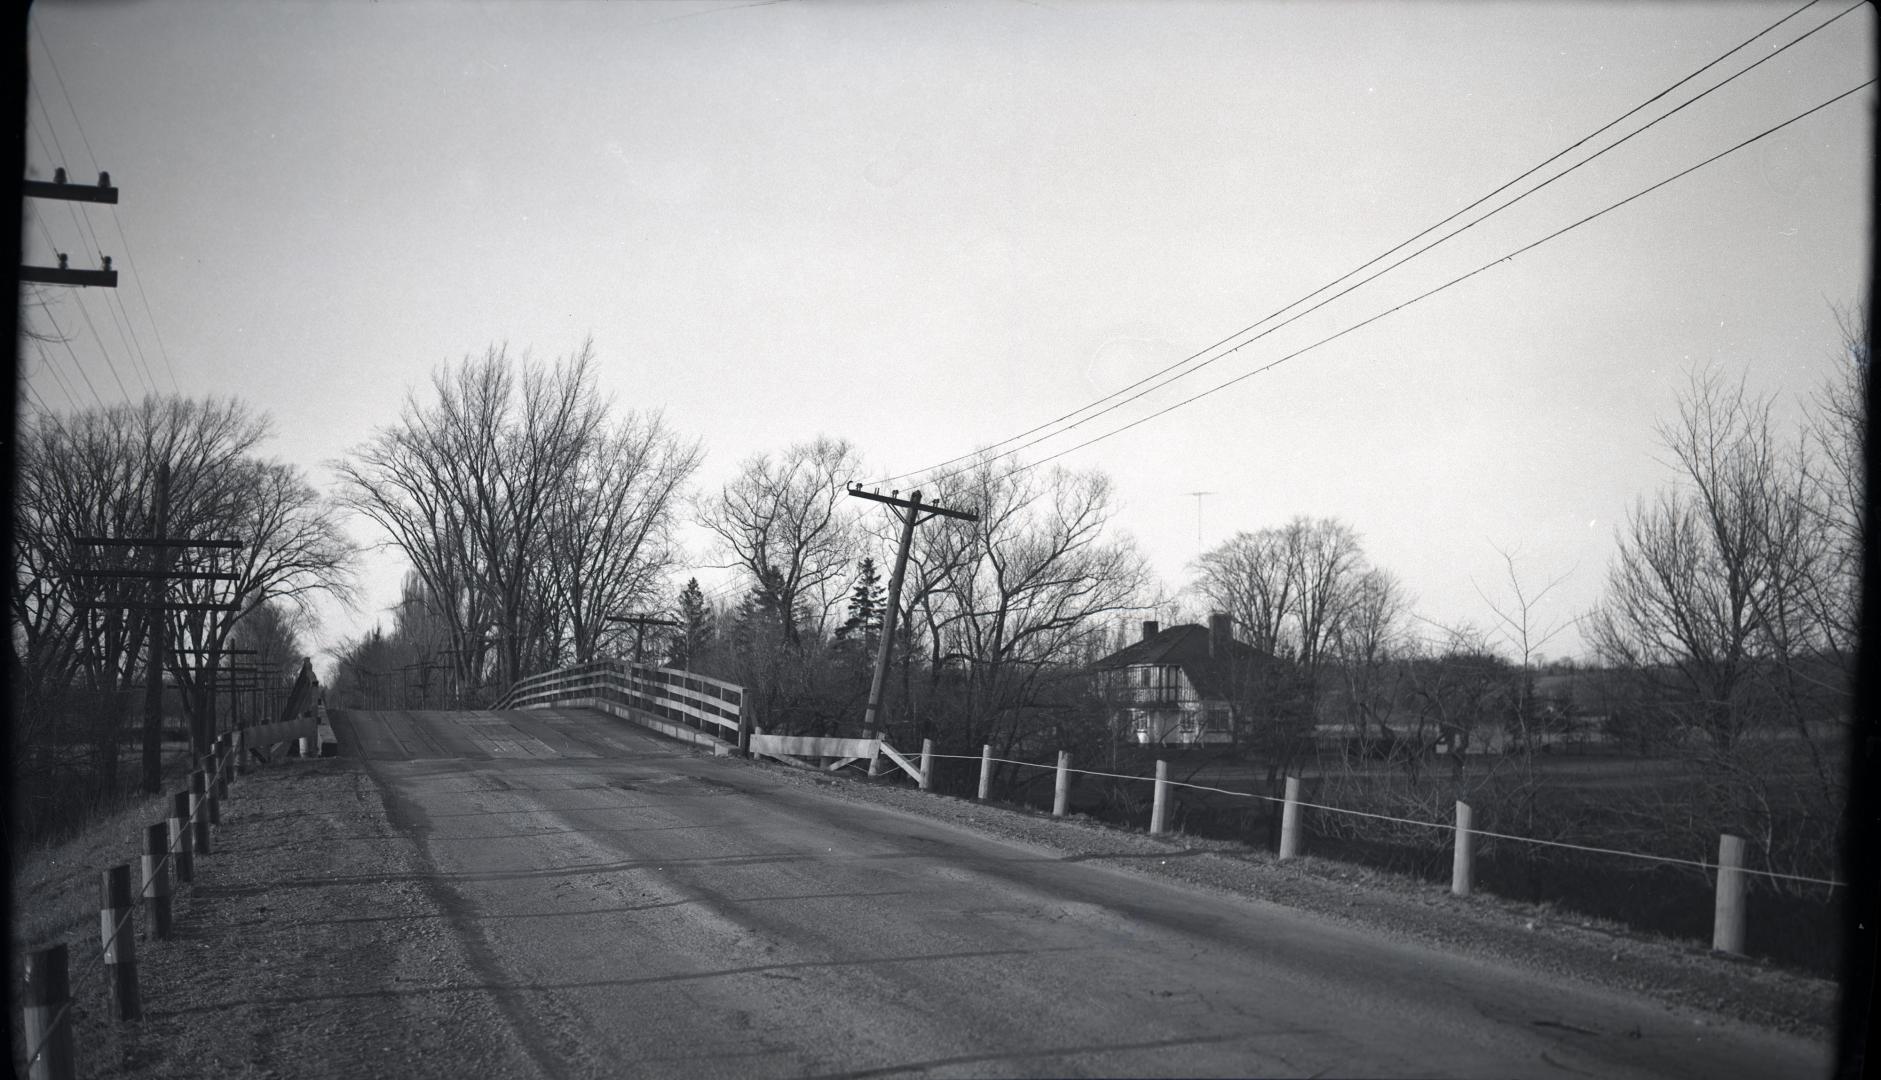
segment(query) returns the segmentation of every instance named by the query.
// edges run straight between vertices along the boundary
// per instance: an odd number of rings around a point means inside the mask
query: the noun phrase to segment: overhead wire
[[[1755,33],[1750,37],[1640,103],[1551,156],[1439,221],[1319,287],[1207,347],[1181,360],[1157,370],[1129,385],[1077,408],[1057,418],[1007,438],[926,468],[895,474],[878,481],[872,481],[868,486],[892,482],[902,479],[937,472],[957,463],[973,458],[977,458],[989,451],[1054,427],[1114,399],[1124,395],[1207,356],[1216,350],[1290,310],[1349,279],[1409,246],[1422,238],[1452,222],[1570,153],[1639,112],[1738,52],[1742,50],[1757,40],[1814,5],[1819,0],[1809,0],[1805,4]],[[1064,430],[1072,430],[1083,423],[1104,414],[1121,405],[1137,399],[1152,391],[1202,369],[1222,357],[1236,350],[1229,350],[1168,379],[1115,405],[1069,424]],[[1738,73],[1740,75],[1760,64],[1771,57],[1813,34],[1861,5],[1858,3],[1814,28]],[[1300,312],[1280,325],[1283,326],[1364,284],[1403,263],[1407,260],[1400,260],[1391,266],[1333,296],[1329,297],[1305,311]],[[1471,223],[1413,254],[1415,256],[1484,220],[1536,190],[1547,185],[1544,183],[1518,197]],[[1064,432],[1060,431],[1037,439],[1013,450],[992,455],[995,459],[1006,456]],[[1610,146],[1586,160],[1590,161],[1614,147]],[[1258,336],[1262,337],[1280,327],[1275,326]],[[1698,96],[1702,97],[1718,88],[1715,86]],[[1717,86],[1721,86],[1739,76],[1734,75]],[[1633,136],[1630,135],[1612,145],[1616,146]],[[1560,175],[1580,167],[1576,165]],[[945,475],[951,476],[962,470]],[[1251,342],[1242,342],[1243,346]],[[1633,135],[1640,133],[1636,130]],[[1585,160],[1579,164],[1586,164]]]
[[[1218,392],[1446,290],[1495,266],[1508,261],[1675,181],[1875,84],[1881,80],[1870,79],[1660,181],[1580,219],[1353,325],[1208,389],[1068,448],[1009,470],[1005,475],[1017,475],[1113,436]]]
[[[53,327],[55,337],[65,348],[72,361],[73,367],[80,375],[100,409],[104,409],[105,405],[88,373],[78,359],[69,339],[58,324],[49,305],[44,310],[48,321]]]
[[[1010,456],[1075,429],[1090,420],[1105,415],[1199,371],[1367,284],[1470,229],[1601,157],[1772,59],[1864,4],[1859,1],[1794,39],[1774,49],[1749,65],[1650,121],[1586,158],[1551,176],[1486,213],[1322,300],[1190,369],[1176,374],[1108,406],[1059,431],[1040,436],[1010,450],[991,456],[991,460]],[[968,470],[970,465],[931,478],[935,481],[945,480]]]
[[[139,277],[114,203],[109,208],[113,225],[119,235],[122,251],[119,261],[136,286],[173,388],[180,394],[180,388]],[[92,148],[82,122],[42,28],[35,22],[34,27],[40,46],[80,138],[92,170],[100,176],[103,172]],[[113,295],[112,300],[122,318],[120,336],[128,334],[127,353],[133,350],[144,371],[146,383],[154,393],[156,385],[154,372],[121,297]],[[82,213],[68,204],[68,208],[91,240],[94,250],[102,256],[103,247],[88,213]],[[35,93],[55,145],[58,146],[57,134],[42,95],[35,87]],[[60,147],[60,160],[65,160]]]

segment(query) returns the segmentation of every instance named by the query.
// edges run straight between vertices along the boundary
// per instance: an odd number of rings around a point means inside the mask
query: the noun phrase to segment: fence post
[[[246,775],[247,767],[245,759],[246,745],[245,730],[239,729],[232,735],[233,765],[236,776]]]
[[[1285,781],[1283,813],[1278,859],[1285,860],[1297,857],[1299,848],[1299,816],[1298,798],[1299,778],[1295,776],[1288,776]]]
[[[211,854],[210,841],[209,801],[205,775],[199,770],[190,775],[189,807],[192,826],[193,848],[195,854],[206,855]]]
[[[749,708],[744,702],[741,693],[737,735],[737,741],[739,756],[748,759],[750,755],[751,720]]]
[[[1455,896],[1466,897],[1471,895],[1473,884],[1473,838],[1470,831],[1473,823],[1473,813],[1470,805],[1458,799],[1455,805],[1455,828],[1454,837],[1452,891]]]
[[[1745,894],[1747,878],[1743,871],[1745,840],[1741,837],[1723,833],[1720,840],[1714,916],[1714,935],[1712,947],[1714,951],[1743,954],[1746,929]]]
[[[112,1001],[118,1020],[129,1021],[141,1019],[141,1006],[138,991],[131,899],[130,865],[118,865],[104,871],[101,880],[101,909],[100,921],[103,958],[110,976]]]
[[[25,1052],[37,1055],[28,1059],[29,1080],[72,1080],[75,1074],[70,1012],[59,1014],[70,1002],[67,969],[67,948],[63,943],[27,954],[25,959],[23,1001]]]
[[[146,925],[150,937],[155,940],[167,940],[171,935],[171,891],[168,867],[163,863],[169,848],[168,827],[164,822],[147,826],[145,852],[142,858],[143,898],[146,909]]]
[[[1166,819],[1166,802],[1168,786],[1166,760],[1158,759],[1156,763],[1153,802],[1150,826],[1150,835],[1159,835],[1164,831]]]
[[[198,800],[197,818],[204,827],[220,824],[218,804],[214,794],[210,771],[207,767],[209,759],[204,759],[205,768],[200,768],[191,774],[190,781],[191,793]]]
[[[1055,817],[1063,817],[1066,813],[1068,802],[1069,776],[1069,752],[1060,750],[1058,754],[1058,758],[1054,792],[1054,802],[1052,814]]]
[[[187,792],[180,792],[173,795],[171,816],[169,820],[168,831],[172,857],[175,865],[177,883],[190,883],[193,879],[193,861],[191,836],[189,823],[190,813],[190,797]]]
[[[228,794],[226,750],[218,739],[218,745],[210,757],[211,767],[211,775],[214,779],[213,788],[213,796],[217,804],[227,799]],[[212,820],[219,821],[219,817],[212,815]]]
[[[989,800],[992,775],[992,748],[990,744],[983,744],[980,777],[978,791],[978,799],[983,802]]]
[[[925,791],[931,790],[931,784],[932,774],[931,770],[933,742],[931,738],[924,738],[920,758],[920,772],[919,789]]]

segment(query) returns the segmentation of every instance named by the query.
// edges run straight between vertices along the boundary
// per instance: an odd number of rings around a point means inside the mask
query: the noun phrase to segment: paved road
[[[1770,1034],[1698,1026],[1660,1006],[1408,945],[1386,943],[1276,906],[1206,894],[1005,843],[937,821],[843,801],[731,759],[713,759],[594,712],[333,713],[343,752],[360,757],[387,793],[394,824],[417,835],[435,871],[433,894],[528,1053],[547,1076],[1062,1075],[1780,1077],[1824,1075],[1827,1050]]]

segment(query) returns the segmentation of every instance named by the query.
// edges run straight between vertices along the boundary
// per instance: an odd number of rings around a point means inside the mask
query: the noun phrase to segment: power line
[[[149,364],[145,351],[131,324],[127,309],[123,305],[121,298],[114,293],[107,294],[107,308],[113,313],[114,321],[118,325],[120,340],[126,340],[127,354],[134,354],[145,376],[145,380],[151,392],[155,393],[157,389],[154,371]]]
[[[97,171],[98,163],[82,123],[42,29],[36,22],[34,29],[67,108],[72,117],[93,170]],[[160,355],[164,361],[174,389],[180,394],[180,386],[177,381],[145,294],[137,278],[135,266],[114,205],[111,212],[114,227],[117,231],[124,253],[121,259],[137,283],[140,299],[145,308],[153,333],[157,334]],[[154,372],[149,364],[140,341],[136,341],[136,333],[120,297],[116,302],[124,317],[124,322],[147,376],[147,381],[154,391],[155,385]],[[90,234],[95,249],[103,251],[88,214],[83,217],[85,231]],[[41,111],[51,127],[51,117],[42,97],[40,101]],[[80,212],[74,208],[73,212],[76,216]],[[56,129],[53,135],[56,144]],[[61,149],[60,158],[64,157]]]
[[[50,115],[49,109],[45,104],[44,99],[37,86],[29,82],[29,86],[34,101],[39,105],[41,114],[45,120],[47,133],[51,138],[53,146],[57,153],[57,159],[61,163],[67,160]]]
[[[1017,475],[1120,433],[1220,391],[1439,293],[1501,263],[1506,262],[1677,180],[1881,81],[1870,79],[1778,124],[1771,127],[1623,199],[1429,290],[1309,345],[1131,422],[1041,459],[1012,469],[1005,475]]]
[[[1814,5],[1818,0],[1809,0],[1804,5],[1754,34],[1736,46],[1722,54],[1565,148],[1441,220],[1336,278],[1213,344],[1108,395],[1101,397],[1055,419],[971,452],[957,456],[930,467],[894,475],[874,483],[890,483],[901,478],[936,472],[949,466],[978,456],[988,451],[1053,427],[1155,380],[1199,359],[1289,310],[1338,285],[1455,220],[1580,147],[1695,78]],[[1792,45],[1811,35],[1861,5],[1858,3],[1734,75],[1661,117],[1661,120],[1713,91]],[[1231,349],[1161,383],[1099,412],[1070,424],[1065,430],[1070,430],[1119,406],[1135,400],[1152,391],[1194,372],[1235,351]],[[1296,315],[1256,337],[1234,348],[1238,349],[1295,320],[1400,265],[1407,260],[1401,260],[1366,279]],[[1460,233],[1546,185],[1551,179],[1481,217],[1407,257],[1413,257]],[[1657,119],[1553,178],[1557,179],[1621,144],[1657,122]],[[1013,450],[994,455],[995,458],[1007,456],[1053,436],[1048,435]],[[932,478],[943,480],[963,470]]]
[[[62,374],[46,354],[43,343],[37,343],[40,357],[40,366],[51,374],[55,382],[57,382],[67,401],[76,407],[77,401],[76,396]],[[30,383],[23,379],[22,383],[30,387]]]
[[[81,295],[75,298],[78,308],[92,334],[96,346],[99,351],[126,401],[130,401],[131,397],[124,385],[114,362],[101,336],[96,330],[95,326]]]
[[[174,390],[180,395],[181,391],[151,307],[137,271],[128,242],[118,217],[115,204],[111,208],[111,219],[118,234],[123,251],[123,260],[138,294],[157,344],[159,353],[164,363]]]
[[[83,379],[94,400],[102,411],[105,407],[102,398],[97,392],[88,374],[78,360],[69,340],[57,323],[49,306],[45,310],[47,319],[52,325],[56,336],[71,357],[74,367]]]
[[[34,30],[39,38],[42,53],[46,58],[77,129],[79,133],[94,172],[98,171],[98,164],[90,146],[81,122],[57,67],[56,61],[39,24],[34,21]]]
[[[1190,369],[1173,375],[1147,388],[1103,408],[1059,431],[1039,436],[1012,449],[993,455],[993,459],[1013,455],[1100,417],[1199,371],[1367,284],[1455,237],[1606,154],[1766,62],[1862,5],[1858,2],[1716,84],[1664,113],[1579,162],[1546,179],[1476,219],[1406,255],[1387,266]],[[964,467],[935,477],[937,481],[946,480],[972,467]],[[1158,378],[1160,372],[1143,381]]]

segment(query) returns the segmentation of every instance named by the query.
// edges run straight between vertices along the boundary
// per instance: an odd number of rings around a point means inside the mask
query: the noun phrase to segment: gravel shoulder
[[[137,955],[145,1017],[141,1023],[113,1023],[99,956],[96,919],[65,937],[70,953],[77,1072],[79,1076],[157,1078],[404,1076],[413,1077],[538,1076],[459,944],[443,928],[438,904],[426,888],[429,870],[416,842],[391,830],[376,784],[350,759],[292,759],[250,772],[231,787],[208,857],[197,860],[195,881],[177,894],[174,934],[169,941],[150,941],[140,913]],[[23,1062],[16,1026],[15,1067]]]
[[[381,792],[356,760],[327,758],[287,761],[252,771],[233,786],[211,854],[177,898],[176,935],[167,943],[147,940],[139,917],[138,961],[146,1016],[140,1024],[112,1023],[94,920],[62,935],[70,946],[79,1076],[134,1077],[542,1076],[507,1016],[513,988],[491,986],[447,926],[433,871],[417,840],[391,828]],[[746,765],[846,801],[948,822],[1040,852],[1312,913],[1386,936],[1648,997],[1703,1023],[1750,1023],[1827,1043],[1834,1035],[1837,984],[1755,963],[1714,957],[1700,945],[1648,937],[1488,896],[1458,899],[1440,887],[1311,857],[1282,863],[1234,844],[1131,832],[1075,817],[1061,821],[1033,812],[752,761]],[[14,1008],[15,1068],[23,1060]],[[29,908],[34,895],[16,892],[15,902]]]
[[[1075,815],[1060,819],[1028,809],[925,793],[910,788],[815,773],[779,764],[753,763],[843,799],[951,822],[1061,858],[1103,864],[1120,870],[1282,906],[1374,931],[1386,936],[1642,996],[1694,1013],[1696,1022],[1751,1024],[1830,1044],[1836,1035],[1838,983],[1778,968],[1764,962],[1715,955],[1703,944],[1644,934],[1611,923],[1482,894],[1458,899],[1444,886],[1309,856],[1281,863],[1274,855],[1231,842],[1168,835],[1156,837]]]

